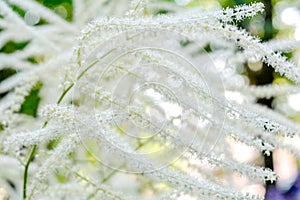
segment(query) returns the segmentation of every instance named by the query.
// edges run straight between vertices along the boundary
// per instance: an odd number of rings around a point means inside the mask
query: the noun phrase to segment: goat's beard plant
[[[276,181],[277,175],[269,169],[236,161],[228,150],[230,138],[250,146],[266,154],[277,148],[283,148],[299,157],[299,149],[284,142],[288,139],[297,137],[298,126],[280,114],[256,104],[256,98],[276,96],[299,91],[296,85],[277,86],[271,85],[261,87],[249,86],[248,81],[236,71],[246,62],[264,62],[280,74],[296,83],[300,82],[299,69],[279,54],[272,42],[265,44],[233,24],[238,21],[264,11],[260,3],[211,12],[197,9],[186,10],[171,3],[156,1],[93,1],[73,0],[73,19],[70,23],[38,3],[28,0],[0,0],[0,46],[11,40],[16,42],[29,41],[24,49],[9,54],[1,53],[1,69],[9,67],[19,72],[0,83],[0,93],[8,93],[0,100],[1,128],[0,185],[11,199],[175,199],[191,197],[198,199],[262,199],[264,197],[241,192],[232,185],[232,176],[237,173],[254,182]],[[30,116],[21,112],[27,97],[37,90],[41,99],[38,105],[38,116]],[[239,102],[226,99],[224,94],[239,94]],[[13,10],[13,5],[26,12],[24,19]],[[281,41],[280,50],[290,49],[292,43]],[[160,9],[170,10],[172,14],[154,15]],[[46,23],[37,26],[38,18],[43,19]],[[208,44],[211,48],[210,53],[203,50]],[[37,62],[30,62],[30,58],[34,58]]]

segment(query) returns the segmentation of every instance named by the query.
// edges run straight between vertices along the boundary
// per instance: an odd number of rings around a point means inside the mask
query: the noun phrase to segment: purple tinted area
[[[271,185],[266,192],[265,199],[268,200],[300,200],[300,174],[299,174],[294,183],[290,188],[288,191],[282,191],[278,189],[275,185]]]

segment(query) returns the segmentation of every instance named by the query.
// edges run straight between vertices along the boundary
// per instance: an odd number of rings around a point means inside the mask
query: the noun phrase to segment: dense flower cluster
[[[180,7],[171,2],[136,0],[130,2],[122,0],[73,0],[73,20],[68,22],[51,10],[32,0],[0,0],[0,48],[10,41],[27,43],[23,49],[10,53],[0,53],[0,69],[10,68],[19,72],[0,82],[0,93],[8,93],[0,101],[0,168],[0,196],[4,193],[12,198],[35,199],[173,199],[193,197],[200,199],[263,199],[262,196],[242,192],[231,183],[232,177],[237,174],[255,182],[275,181],[279,176],[269,169],[236,160],[228,149],[233,140],[250,146],[260,152],[267,154],[277,148],[285,149],[300,158],[299,148],[286,144],[283,140],[298,137],[299,126],[280,114],[255,103],[256,98],[277,96],[299,92],[298,85],[283,85],[251,86],[235,70],[246,62],[264,62],[291,81],[300,83],[300,68],[288,61],[277,50],[290,51],[296,45],[290,41],[274,41],[263,43],[234,24],[239,21],[263,12],[263,3],[257,3],[214,11]],[[38,115],[29,116],[21,112],[22,105],[35,87],[39,94]],[[242,102],[232,100],[225,96],[229,93],[238,93]],[[155,14],[161,9],[168,9],[170,14]],[[14,7],[25,12],[24,18],[17,12]],[[209,51],[204,50],[207,45],[211,47]]]

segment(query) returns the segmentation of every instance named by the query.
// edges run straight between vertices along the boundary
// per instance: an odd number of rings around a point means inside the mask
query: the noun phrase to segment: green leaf
[[[47,148],[48,150],[52,150],[58,145],[61,140],[59,137],[58,139],[52,140],[47,144]]]
[[[62,173],[58,172],[55,174],[57,179],[60,183],[63,183],[67,181],[67,177]]]
[[[4,130],[4,128],[3,124],[0,123],[0,132]]]
[[[25,97],[25,100],[21,106],[21,108],[19,112],[20,113],[26,114],[31,116],[36,117],[37,116],[37,112],[38,106],[40,101],[39,92],[42,86],[42,83],[40,82],[38,82],[31,90],[28,96]]]
[[[17,72],[15,69],[9,68],[5,68],[1,70],[0,71],[0,82],[1,82],[7,78],[13,75]]]
[[[23,49],[28,45],[30,41],[24,41],[20,42],[8,41],[0,50],[0,52],[8,54],[10,54],[18,50],[22,50]]]

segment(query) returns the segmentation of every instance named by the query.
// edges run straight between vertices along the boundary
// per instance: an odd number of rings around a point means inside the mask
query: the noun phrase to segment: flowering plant
[[[299,149],[284,142],[283,138],[290,139],[296,138],[299,126],[280,114],[256,103],[256,98],[299,92],[299,87],[295,85],[250,86],[249,81],[236,70],[245,63],[266,63],[281,75],[298,84],[300,80],[300,70],[277,51],[291,48],[290,42],[281,41],[281,47],[260,41],[235,25],[239,21],[263,12],[263,4],[257,3],[214,11],[208,11],[197,8],[186,9],[173,3],[158,1],[135,0],[130,2],[118,0],[109,1],[73,0],[73,18],[69,22],[51,10],[32,0],[0,0],[0,48],[12,40],[16,43],[25,42],[20,50],[1,54],[0,69],[13,69],[16,73],[0,82],[0,94],[7,94],[0,100],[1,122],[0,185],[12,199],[40,199],[175,199],[192,197],[202,199],[264,199],[260,196],[242,192],[232,187],[231,177],[237,173],[255,182],[275,181],[278,177],[271,169],[237,161],[228,149],[233,140],[247,145],[267,155],[276,148],[283,148],[299,157]],[[30,98],[34,98],[36,111],[30,112],[26,110]],[[168,14],[158,14],[162,9],[168,10]],[[239,99],[229,98],[237,94]]]

